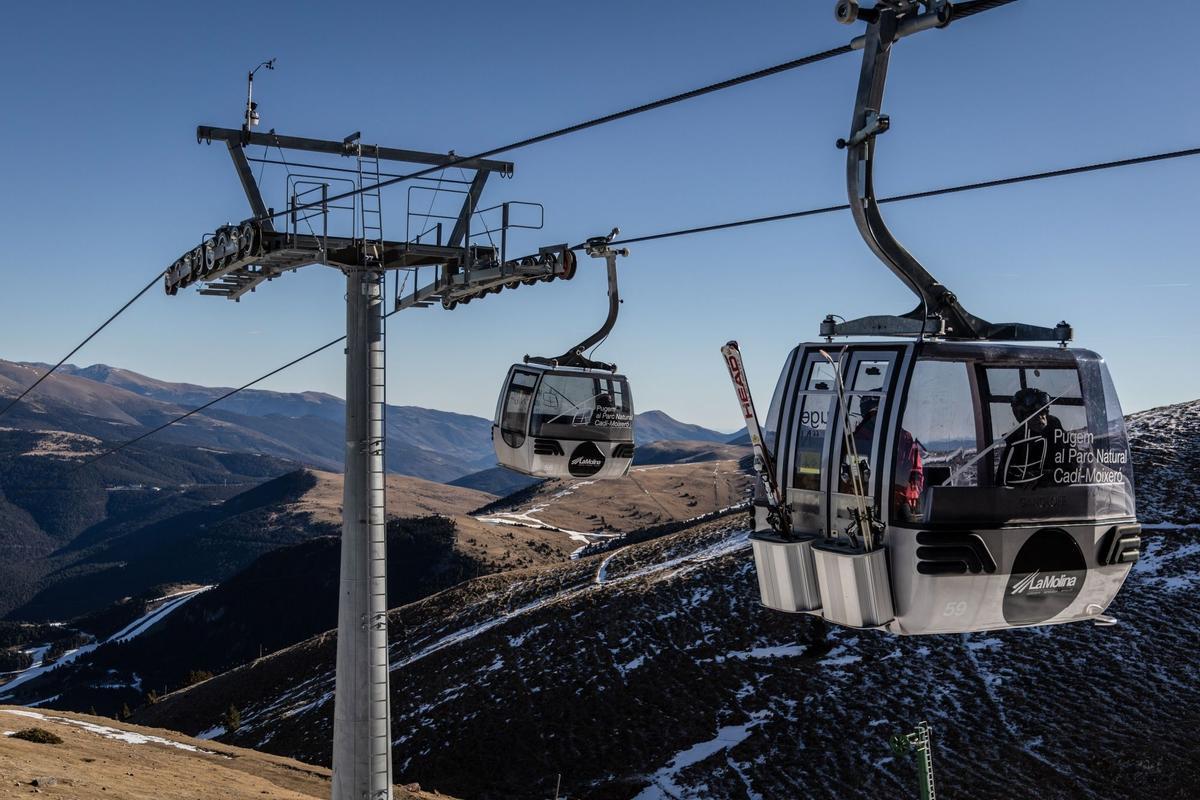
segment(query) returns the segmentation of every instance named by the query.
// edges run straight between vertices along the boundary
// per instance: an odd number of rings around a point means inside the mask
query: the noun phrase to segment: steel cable
[[[1200,155],[1200,148],[1185,149],[1150,155],[1009,177],[884,197],[876,201],[881,204],[901,202],[982,189],[999,187],[1046,179],[1075,175],[1127,166],[1137,165],[1178,158]],[[612,245],[625,245],[766,223],[794,219],[840,211],[849,210],[849,204],[840,204],[805,210],[740,220],[615,240]],[[572,250],[582,250],[584,244],[574,246]]]
[[[846,44],[657,100],[574,124],[467,157],[455,158],[444,164],[431,167],[327,198],[322,201],[302,205],[296,208],[260,217],[257,221],[265,221],[320,205],[429,175],[437,171],[540,143],[654,110],[826,60],[852,51],[851,44]],[[0,412],[0,417],[16,404],[150,288],[168,270],[163,270],[148,285],[53,367]],[[955,6],[953,18],[960,19],[1010,3],[1016,0],[967,0]],[[280,148],[282,160],[287,164]]]
[[[259,218],[264,221],[329,203],[405,181],[421,177],[478,159],[483,159],[502,152],[523,148],[673,104],[821,61],[850,51],[850,45],[840,47],[807,56],[634,107],[592,119],[484,152],[474,156],[454,159],[446,163],[339,194],[316,202],[302,205]],[[18,403],[31,391],[147,291],[168,270],[162,270],[148,285],[53,367],[0,411],[0,417]],[[290,167],[280,148],[281,157],[290,176]]]
[[[466,165],[470,162],[489,158],[502,153],[513,151],[661,108],[691,99],[829,59],[852,51],[852,47],[848,44],[724,80],[719,82],[578,123],[465,157],[454,157],[450,161],[386,180],[373,185],[329,197],[326,202],[334,202],[368,190],[372,191],[402,182],[424,177],[442,169]],[[257,217],[257,221],[267,221],[290,212],[285,211]],[[299,206],[296,210],[302,210],[320,204],[315,203]]]
[[[1200,147],[1067,168],[897,195],[880,199],[879,203],[892,203],[1014,184],[1186,157],[1200,155]],[[848,209],[848,205],[842,204],[799,211],[628,238],[612,244],[624,244],[644,242],[818,215]],[[113,448],[79,465],[76,469],[80,469],[148,437],[284,370],[343,341],[346,336],[341,336],[241,386],[139,436]],[[384,315],[385,319],[399,312],[394,310]]]
[[[65,363],[69,359],[89,342],[158,282],[168,270],[164,269],[153,278],[139,291],[54,365],[2,409],[0,409],[0,417],[5,414]]]

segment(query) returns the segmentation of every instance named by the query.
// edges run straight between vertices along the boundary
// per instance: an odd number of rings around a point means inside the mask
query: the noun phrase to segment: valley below
[[[1197,780],[1200,666],[1193,595],[1200,580],[1200,402],[1145,411],[1129,418],[1143,536],[1142,555],[1110,611],[1119,624],[1051,626],[980,634],[904,637],[832,627],[810,617],[771,613],[760,606],[749,546],[749,449],[732,437],[647,412],[645,428],[669,437],[641,441],[629,477],[612,481],[535,481],[491,468],[485,423],[450,419],[439,434],[437,412],[408,411],[427,430],[409,444],[458,452],[459,474],[388,475],[389,617],[394,770],[399,796],[475,799],[675,800],[912,796],[915,764],[892,753],[887,740],[926,719],[933,727],[938,785],[945,796],[1005,799],[1025,790],[1046,798],[1191,797]],[[61,730],[68,747],[0,738],[0,769],[16,776],[1,792],[172,798],[154,773],[213,787],[214,796],[324,797],[331,748],[341,477],[319,458],[295,461],[281,444],[250,453],[181,440],[123,452],[95,473],[70,469],[110,443],[118,408],[140,426],[127,392],[152,404],[207,397],[205,387],[164,386],[118,369],[74,370],[43,411],[63,415],[59,428],[14,425],[0,434],[0,548],[4,549],[0,654],[0,732],[16,732],[8,716]],[[341,414],[329,398],[267,394],[239,405],[237,425],[287,431],[311,416]],[[39,772],[62,781],[32,788]],[[110,419],[77,420],[71,408]]]

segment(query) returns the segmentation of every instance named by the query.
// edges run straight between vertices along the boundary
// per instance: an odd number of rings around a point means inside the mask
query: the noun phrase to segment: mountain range
[[[318,392],[288,393],[248,389],[114,454],[91,462],[106,451],[229,391],[225,388],[166,382],[113,366],[64,366],[5,414],[0,432],[0,616],[17,613],[39,618],[77,615],[146,590],[156,580],[171,581],[165,555],[184,556],[170,541],[190,541],[189,547],[207,547],[206,555],[191,553],[185,562],[194,567],[225,559],[217,573],[191,568],[194,580],[217,580],[229,576],[267,548],[332,531],[328,526],[304,524],[271,543],[261,536],[254,546],[211,549],[211,536],[194,536],[196,529],[223,530],[228,543],[241,525],[216,506],[266,480],[283,476],[301,466],[328,471],[340,470],[344,455],[343,400]],[[494,466],[489,419],[415,407],[387,407],[387,465],[390,472],[503,496],[537,481]],[[659,437],[720,439],[722,434],[676,421],[661,412],[648,412],[638,418],[640,442],[649,446]],[[0,397],[15,397],[49,367],[0,360]],[[692,453],[689,458],[728,456],[730,452]],[[685,449],[675,448],[679,461],[688,459]]]
[[[230,388],[166,382],[123,369],[99,364],[81,368],[65,364],[3,418],[6,425],[23,429],[57,430],[93,436],[111,443],[121,442],[230,392]],[[248,388],[160,432],[155,440],[235,452],[260,453],[322,469],[340,470],[344,456],[344,400],[319,392],[287,393]],[[386,466],[392,472],[445,483],[494,467],[490,419],[411,406],[388,406],[385,415],[387,433]],[[679,440],[724,442],[728,435],[678,421],[658,410],[638,414],[635,423],[639,443]],[[15,396],[47,369],[48,365],[0,361],[0,398]]]

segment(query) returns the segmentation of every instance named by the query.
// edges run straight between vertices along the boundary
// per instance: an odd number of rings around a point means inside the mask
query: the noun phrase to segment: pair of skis
[[[763,482],[768,504],[768,522],[775,531],[786,537],[792,534],[790,514],[779,486],[774,462],[765,446],[761,428],[749,388],[741,352],[736,341],[729,341],[721,350],[732,381],[752,445],[756,467]],[[853,544],[862,546],[865,551],[872,550],[878,527],[866,496],[866,488],[861,471],[862,465],[850,428],[845,390],[838,363],[825,351],[821,350],[821,354],[833,368],[836,377],[839,405],[843,416],[842,427],[846,451],[851,457],[850,471],[856,506],[852,511],[856,533],[848,531]]]
[[[791,534],[790,514],[779,489],[774,463],[764,444],[761,428],[749,388],[741,353],[737,341],[729,341],[721,350],[733,384],[751,442],[756,468],[763,482],[768,504],[768,522],[775,531],[785,536]]]

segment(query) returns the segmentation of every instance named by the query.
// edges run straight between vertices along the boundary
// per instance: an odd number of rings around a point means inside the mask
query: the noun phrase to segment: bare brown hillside
[[[579,546],[566,536],[542,527],[487,525],[468,515],[470,511],[497,500],[497,496],[482,491],[433,482],[407,476],[387,475],[387,509],[390,518],[438,515],[453,518],[456,528],[455,550],[483,564],[486,571],[535,565],[564,559]],[[333,532],[340,528],[343,478],[340,473],[311,470],[318,482],[294,501],[280,508],[280,514],[302,515],[310,524],[325,525]]]
[[[284,800],[303,800],[329,797],[329,770],[290,759],[189,737],[177,733],[123,723],[103,717],[2,706],[0,714],[0,798],[27,798],[33,794],[77,800],[232,800],[273,798]],[[48,730],[62,738],[62,744],[33,743],[12,737],[11,733],[32,727]],[[396,787],[393,794],[397,800],[445,800],[446,796]]]
[[[740,470],[736,459],[634,468],[625,478],[600,481],[546,481],[513,503],[501,501],[483,509],[476,519],[494,525],[521,525],[556,529],[577,541],[588,542],[606,536],[673,522],[681,522],[742,502],[750,485],[750,477]]]
[[[388,474],[386,485],[386,498],[389,517],[412,517],[436,514],[448,516],[465,513],[495,499],[495,495],[472,489],[464,488],[408,476]],[[284,506],[287,512],[307,514],[312,523],[341,526],[343,476],[339,473],[311,470],[318,482],[294,502]]]

